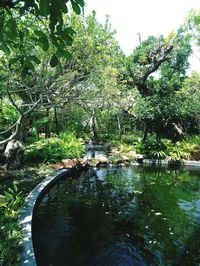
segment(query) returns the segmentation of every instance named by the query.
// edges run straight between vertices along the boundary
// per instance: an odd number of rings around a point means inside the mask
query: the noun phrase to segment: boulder
[[[98,165],[99,161],[100,160],[94,159],[90,159],[89,161],[88,159],[89,166],[94,167],[96,167]]]
[[[62,162],[59,162],[55,164],[52,164],[51,167],[56,170],[67,169],[84,169],[88,167],[89,166],[87,161],[83,159],[63,159]]]
[[[100,166],[107,166],[109,162],[109,161],[107,157],[103,155],[99,155],[101,156],[97,156],[97,160],[99,161],[97,165]]]
[[[145,156],[141,154],[137,154],[136,157],[136,161],[139,163],[143,163],[144,157]]]
[[[111,151],[109,151],[113,154],[117,154],[116,155],[120,154],[120,151],[116,148],[111,148]]]
[[[115,164],[113,165],[117,165],[123,163],[123,160],[121,155],[116,155],[118,154],[111,156],[109,158],[110,163]]]
[[[130,151],[126,154],[129,158],[129,159],[133,160],[136,159],[137,155],[135,151]]]
[[[129,157],[125,155],[121,155],[121,156],[123,160],[123,161],[128,162],[130,161]]]

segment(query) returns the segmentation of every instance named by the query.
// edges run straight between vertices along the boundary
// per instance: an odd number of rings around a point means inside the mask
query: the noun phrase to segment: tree
[[[135,50],[128,60],[128,70],[132,80],[128,82],[137,88],[141,95],[138,99],[137,103],[134,108],[135,114],[140,123],[143,124],[144,132],[144,140],[146,140],[148,133],[152,132],[156,133],[158,139],[164,135],[176,141],[183,137],[183,133],[181,127],[180,106],[180,102],[177,97],[176,92],[180,90],[186,75],[186,71],[189,66],[188,59],[191,52],[190,40],[190,36],[187,35],[181,27],[177,34],[171,34],[166,40],[162,36],[158,38],[150,37],[137,48]],[[157,72],[156,75],[151,75]]]
[[[62,58],[55,68],[51,68],[51,53],[46,52],[39,46],[34,51],[34,57],[41,59],[36,66],[27,72],[22,72],[18,61],[9,64],[12,57],[7,56],[2,58],[4,61],[2,68],[4,73],[2,87],[8,100],[15,108],[19,116],[17,121],[2,133],[12,132],[0,144],[5,146],[3,150],[5,151],[6,147],[11,140],[23,140],[29,127],[34,111],[39,110],[48,114],[50,109],[59,110],[63,111],[68,105],[73,103],[80,104],[86,104],[87,90],[92,94],[91,89],[92,84],[99,84],[100,91],[105,81],[103,78],[106,69],[107,69],[115,64],[115,55],[120,54],[119,48],[113,36],[114,32],[110,29],[107,22],[105,26],[98,23],[94,12],[92,15],[83,19],[77,16],[66,17],[65,19],[67,24],[76,29],[77,33],[74,37],[73,43],[68,49],[73,56],[70,61]],[[27,40],[26,45],[28,50],[29,44],[32,41],[31,36]],[[48,49],[54,49],[53,46]]]
[[[68,59],[72,56],[67,51],[63,49],[64,43],[64,38],[70,45],[72,42],[72,36],[74,32],[72,28],[66,26],[64,19],[64,15],[68,13],[69,6],[68,2],[70,2],[73,10],[78,14],[81,14],[81,9],[84,5],[84,0],[60,0],[56,1],[50,0],[2,0],[0,3],[0,49],[7,55],[18,50],[20,51],[21,56],[16,58],[11,61],[19,61],[25,71],[31,70],[35,63],[39,62],[39,59],[26,50],[26,36],[31,34],[34,41],[32,44],[32,51],[35,47],[35,45],[42,47],[43,51],[48,51],[53,44],[54,48],[53,53],[50,63],[52,67],[56,66],[59,62],[59,59],[64,57]],[[37,29],[37,24],[42,23],[42,26]],[[31,28],[35,25],[34,29]]]
[[[67,45],[71,45],[73,40],[74,31],[71,27],[67,26],[64,20],[64,14],[68,13],[67,1],[60,0],[56,2],[51,0],[6,0],[0,2],[0,49],[4,54],[0,53],[1,61],[3,67],[1,79],[0,83],[2,96],[6,95],[7,99],[15,108],[19,115],[17,121],[7,129],[2,132],[4,135],[12,131],[10,135],[0,142],[1,150],[7,158],[8,166],[10,161],[15,159],[15,155],[24,148],[20,141],[23,140],[27,125],[27,121],[30,120],[30,115],[36,107],[44,101],[44,94],[46,98],[44,102],[48,102],[47,95],[44,93],[46,85],[49,89],[52,84],[52,80],[43,86],[44,91],[41,88],[41,82],[37,78],[38,69],[37,65],[41,65],[41,55],[48,54],[48,61],[51,67],[60,66],[60,61],[63,57],[68,60],[71,56],[67,49]],[[84,5],[84,0],[70,0],[73,9],[77,14],[81,14],[81,9]],[[42,74],[46,71],[49,73],[45,59],[43,56],[42,65]],[[69,87],[77,81],[76,77],[69,81]],[[53,78],[54,82],[58,75],[54,72]],[[13,74],[14,70],[17,65],[17,71]],[[51,87],[49,91],[55,90]],[[22,82],[24,77],[26,81]]]

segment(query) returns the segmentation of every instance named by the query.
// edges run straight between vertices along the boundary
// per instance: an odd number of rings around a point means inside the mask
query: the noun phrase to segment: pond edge
[[[32,239],[32,221],[35,210],[37,207],[37,205],[42,197],[48,189],[51,186],[57,182],[62,178],[65,177],[72,176],[74,170],[70,169],[63,169],[58,171],[53,175],[49,177],[48,177],[39,183],[30,193],[26,198],[24,202],[23,206],[18,219],[19,225],[20,225],[22,230],[23,238],[21,242],[21,245],[23,249],[20,260],[19,265],[22,266],[27,265],[32,266],[37,265],[35,257]]]

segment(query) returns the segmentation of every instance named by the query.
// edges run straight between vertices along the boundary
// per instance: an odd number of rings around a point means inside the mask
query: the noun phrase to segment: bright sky
[[[200,9],[200,0],[122,0],[124,1],[116,0],[86,0],[85,14],[89,14],[93,10],[95,10],[97,14],[97,18],[101,23],[105,22],[105,16],[110,14],[110,21],[113,28],[117,31],[116,38],[126,55],[129,55],[139,43],[139,41],[137,33],[141,33],[142,40],[146,39],[150,35],[164,34],[166,37],[172,30],[176,31],[183,22],[190,9]],[[200,71],[200,62],[194,58],[192,60],[192,64],[194,69],[198,68]]]

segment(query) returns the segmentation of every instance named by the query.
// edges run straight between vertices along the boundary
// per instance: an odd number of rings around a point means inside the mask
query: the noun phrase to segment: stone
[[[98,165],[99,161],[100,160],[94,159],[90,159],[89,161],[88,159],[89,166],[94,167],[96,167]]]
[[[121,155],[121,156],[123,160],[123,161],[128,162],[130,161],[129,157],[128,157],[125,155]]]
[[[143,163],[144,157],[142,154],[137,154],[136,159],[138,163]]]
[[[57,162],[59,163],[53,164],[52,163],[51,167],[56,170],[64,169],[65,168],[63,163]]]
[[[137,155],[135,151],[129,151],[127,154],[127,156],[131,159],[136,159],[136,157]]]
[[[120,154],[120,151],[116,148],[111,148],[111,153],[114,154]]]
[[[78,162],[78,160],[76,159],[63,159],[62,162],[64,166],[64,168],[72,169],[73,168],[77,166]]]
[[[109,162],[108,158],[106,156],[102,155],[101,155],[97,157],[98,162],[99,161],[97,165],[100,166],[107,166]]]
[[[123,163],[123,160],[121,156],[119,155],[112,155],[114,156],[110,156],[109,159],[109,160],[111,164],[115,164],[115,165]]]

